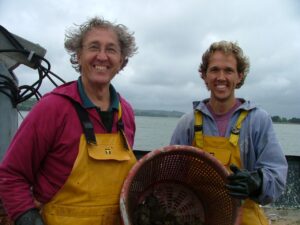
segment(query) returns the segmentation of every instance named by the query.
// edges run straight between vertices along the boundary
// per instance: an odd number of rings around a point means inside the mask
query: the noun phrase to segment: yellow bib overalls
[[[241,164],[240,153],[238,142],[239,136],[239,131],[241,127],[243,121],[247,115],[249,111],[243,111],[240,115],[236,123],[235,129],[234,129],[229,138],[216,136],[207,136],[203,135],[202,126],[203,125],[201,112],[195,110],[195,138],[194,136],[193,146],[197,147],[213,155],[229,170],[229,165],[234,164],[241,168]],[[268,221],[264,214],[263,210],[259,206],[259,205],[250,199],[246,199],[242,206],[242,219],[241,225],[269,225]]]
[[[66,182],[49,203],[45,204],[42,210],[42,214],[45,224],[50,225],[121,225],[119,204],[120,192],[124,181],[129,171],[136,161],[136,159],[130,147],[122,129],[116,133],[94,134],[95,144],[89,144],[85,135],[81,136],[78,155],[74,163],[73,168]],[[119,107],[119,120],[121,117],[121,107]]]

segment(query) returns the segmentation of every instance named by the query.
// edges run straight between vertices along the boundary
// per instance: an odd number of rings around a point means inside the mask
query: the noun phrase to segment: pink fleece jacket
[[[34,208],[34,198],[43,203],[47,203],[64,184],[70,173],[78,153],[79,140],[82,133],[82,128],[75,109],[69,99],[82,103],[79,94],[76,81],[62,85],[55,89],[50,93],[44,96],[29,113],[22,123],[10,145],[6,153],[0,166],[0,195],[5,208],[10,218],[15,219],[30,208]],[[128,102],[120,96],[119,97],[122,108],[122,118],[124,125],[125,134],[132,148],[134,142],[135,128],[134,113],[132,108]],[[89,116],[94,126],[95,133],[106,133],[105,128],[96,110],[97,109],[88,109]],[[112,132],[117,132],[117,112],[115,112]]]

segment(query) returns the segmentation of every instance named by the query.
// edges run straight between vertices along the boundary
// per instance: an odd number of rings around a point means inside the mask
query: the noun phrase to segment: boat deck
[[[269,219],[270,225],[300,225],[300,209],[277,209],[273,207],[264,207],[264,209],[265,213]]]

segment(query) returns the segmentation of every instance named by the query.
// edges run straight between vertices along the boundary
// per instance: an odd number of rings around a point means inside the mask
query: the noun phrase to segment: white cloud
[[[127,98],[135,108],[162,109],[185,111],[191,110],[191,101],[208,97],[209,95],[197,71],[203,53],[212,42],[225,39],[238,42],[250,59],[251,65],[250,72],[243,87],[236,93],[242,97],[256,101],[273,115],[279,115],[288,117],[300,117],[300,110],[297,91],[299,84],[300,34],[299,1],[295,0],[286,1],[276,0],[247,0],[243,1],[237,0],[228,1],[218,0],[188,0],[184,1],[154,0],[112,0],[108,1],[100,0],[87,0],[83,3],[79,1],[63,0],[51,0],[46,1],[32,0],[23,1],[12,0],[0,2],[0,24],[13,33],[40,45],[47,49],[46,57],[51,63],[52,71],[58,74],[67,81],[77,79],[78,75],[69,63],[69,57],[63,46],[65,30],[74,24],[80,24],[90,17],[97,15],[102,16],[106,19],[125,24],[130,30],[134,32],[139,49],[139,53],[130,60],[128,65],[113,81],[119,92]],[[31,82],[36,80],[38,72],[22,68],[15,72],[21,82]],[[46,82],[42,92],[49,91],[52,87]],[[281,110],[284,104],[286,110]]]

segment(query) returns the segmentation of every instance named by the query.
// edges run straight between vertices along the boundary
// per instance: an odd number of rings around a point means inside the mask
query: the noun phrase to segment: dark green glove
[[[15,225],[44,225],[43,221],[42,220],[41,216],[38,211],[37,209],[30,209],[20,216],[19,216],[15,222]]]
[[[254,172],[248,172],[250,171],[244,169],[240,169],[235,165],[231,164],[233,165],[230,165],[230,169],[232,170],[233,174],[229,175],[228,178],[229,183],[225,186],[229,191],[229,195],[236,198],[241,199],[245,199],[251,197],[256,197],[261,193],[262,181],[262,173],[260,169]]]

